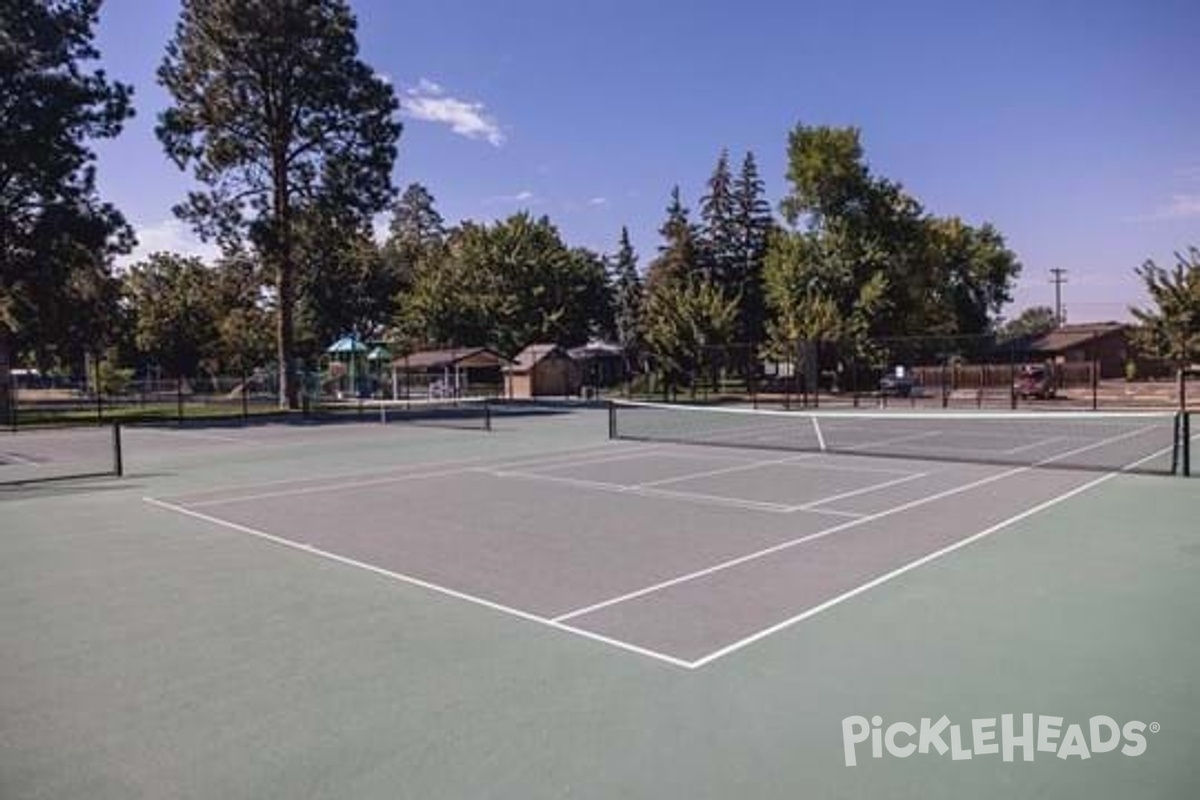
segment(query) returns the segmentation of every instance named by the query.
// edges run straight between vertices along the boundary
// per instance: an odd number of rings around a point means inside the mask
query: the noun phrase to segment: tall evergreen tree
[[[679,187],[675,186],[671,193],[671,201],[667,209],[667,217],[659,231],[664,241],[659,247],[659,255],[650,266],[647,279],[647,289],[652,292],[658,284],[671,284],[694,278],[700,270],[700,247],[698,230],[690,219],[690,211],[683,203]]]
[[[765,194],[764,184],[759,175],[753,152],[747,152],[733,190],[734,206],[732,274],[731,283],[741,297],[738,335],[746,342],[758,343],[763,339],[766,313],[765,308],[763,278],[764,264],[770,238],[775,225]]]
[[[5,0],[0,3],[0,362],[7,363],[4,352],[30,352],[44,364],[79,361],[85,350],[95,353],[104,346],[109,325],[116,313],[116,284],[111,273],[111,256],[131,249],[132,233],[118,210],[98,198],[90,141],[116,137],[132,113],[130,86],[109,80],[104,71],[89,66],[100,56],[92,43],[101,0]],[[0,375],[1,388],[7,375]]]
[[[435,199],[426,187],[419,183],[412,183],[406,189],[394,207],[389,227],[390,240],[398,247],[410,250],[418,250],[443,243],[446,233],[443,218],[435,207]]]
[[[615,320],[618,342],[626,353],[626,358],[636,364],[642,345],[642,320],[644,301],[644,289],[641,277],[637,268],[637,256],[630,242],[627,227],[622,227],[620,242],[613,269]]]
[[[382,256],[388,268],[395,275],[400,291],[410,289],[421,262],[435,259],[445,245],[447,234],[443,219],[435,206],[435,199],[426,187],[418,183],[412,183],[405,190],[398,202],[393,206],[388,238],[383,247]]]
[[[401,127],[394,119],[398,104],[391,86],[358,58],[355,18],[345,0],[258,0],[249,3],[224,0],[184,0],[179,23],[158,74],[174,103],[161,117],[157,132],[168,154],[181,169],[189,167],[208,191],[194,193],[175,211],[204,234],[233,245],[247,233],[273,272],[277,304],[277,352],[280,374],[280,404],[294,409],[299,403],[294,365],[294,309],[297,291],[298,221],[312,207],[335,208],[366,220],[385,207],[393,195],[390,177]]]
[[[734,181],[730,170],[728,151],[723,149],[708,183],[708,189],[701,202],[701,216],[703,227],[702,272],[722,290],[732,297],[737,295],[741,288],[737,273],[738,265],[738,251],[737,210]]]

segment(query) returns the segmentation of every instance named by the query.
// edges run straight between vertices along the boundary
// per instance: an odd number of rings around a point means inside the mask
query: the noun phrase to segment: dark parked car
[[[888,374],[881,379],[879,386],[879,391],[882,396],[909,397],[913,395],[914,391],[914,383],[912,378],[907,375]]]
[[[1020,399],[1032,398],[1037,399],[1054,399],[1056,391],[1053,378],[1052,371],[1044,366],[1024,366],[1014,384],[1014,391]]]

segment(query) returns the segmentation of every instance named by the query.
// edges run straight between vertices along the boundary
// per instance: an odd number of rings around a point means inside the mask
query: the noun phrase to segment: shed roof
[[[498,367],[512,362],[488,347],[464,348],[442,349],[420,351],[393,359],[393,365],[400,370],[428,369],[460,366],[465,367]]]
[[[1124,332],[1128,326],[1118,322],[1104,322],[1063,325],[1035,339],[1030,343],[1029,350],[1052,353],[1062,352],[1086,345],[1112,334]]]
[[[560,345],[549,343],[530,344],[518,354],[511,365],[510,370],[516,372],[525,372],[530,370],[538,363],[550,357],[559,357],[570,358],[569,354]]]

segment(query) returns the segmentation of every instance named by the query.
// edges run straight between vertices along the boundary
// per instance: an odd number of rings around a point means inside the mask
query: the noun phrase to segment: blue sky
[[[1062,266],[1070,271],[1065,297],[1071,321],[1125,318],[1127,305],[1142,298],[1132,270],[1148,257],[1171,264],[1173,251],[1200,244],[1200,54],[1195,45],[1200,2],[1040,2],[953,3],[569,0],[396,2],[392,0],[354,0],[363,59],[392,82],[407,109],[394,180],[427,184],[449,221],[499,218],[522,208],[550,215],[571,243],[612,251],[621,225],[629,226],[644,265],[652,257],[670,188],[678,182],[694,207],[720,148],[756,153],[773,205],[783,196],[786,134],[796,122],[860,126],[872,169],[904,184],[933,213],[996,224],[1025,265],[1014,308],[1054,301],[1046,270]],[[99,146],[101,190],[139,229],[142,248],[206,252],[169,213],[190,182],[166,160],[153,133],[155,118],[168,100],[153,78],[179,9],[168,0],[106,0],[98,33],[105,66],[114,77],[135,85],[138,116],[119,139]]]

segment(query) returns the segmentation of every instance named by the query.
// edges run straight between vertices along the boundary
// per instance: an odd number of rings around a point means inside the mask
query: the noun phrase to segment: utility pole
[[[1068,270],[1061,268],[1051,268],[1050,272],[1052,276],[1051,282],[1055,287],[1055,321],[1056,327],[1060,327],[1064,324],[1062,301],[1062,285],[1068,282],[1065,276]]]

